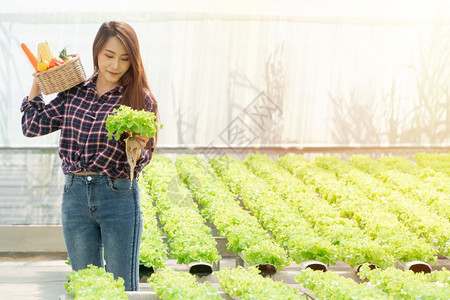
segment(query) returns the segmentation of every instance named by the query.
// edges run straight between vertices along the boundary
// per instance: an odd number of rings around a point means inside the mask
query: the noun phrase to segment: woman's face
[[[104,48],[99,52],[98,57],[98,68],[99,70],[98,79],[101,83],[112,87],[118,85],[120,78],[126,73],[130,66],[130,60],[129,55],[126,50],[122,42],[118,38],[114,36],[109,38],[106,42]]]

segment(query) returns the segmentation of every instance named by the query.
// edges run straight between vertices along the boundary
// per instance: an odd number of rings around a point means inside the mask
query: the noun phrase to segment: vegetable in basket
[[[48,42],[46,41],[38,44],[38,57],[39,61],[38,68],[40,72],[45,71],[54,67],[56,67],[63,64],[68,60],[71,58],[67,54],[66,46],[62,51],[61,50],[59,57],[54,57],[50,46]],[[65,53],[62,56],[61,53]]]
[[[60,52],[59,57],[54,57],[49,43],[46,41],[38,44],[38,48],[37,57],[33,54],[26,44],[22,43],[21,47],[27,56],[29,60],[36,72],[36,73],[43,72],[54,67],[61,65],[71,59],[71,56],[67,54],[67,50],[65,46]]]
[[[49,43],[46,41],[38,44],[38,49],[37,56],[34,55],[26,45],[22,43],[21,46],[24,52],[27,56],[35,71],[33,74],[40,89],[43,94],[47,95],[67,90],[86,80],[86,75],[82,64],[79,55],[75,54],[68,55],[66,46],[59,53],[59,57],[54,57]],[[49,70],[53,72],[45,72]]]
[[[47,61],[49,62],[53,57],[52,51],[50,46],[46,40],[45,42],[38,43],[38,57],[39,61]]]
[[[71,59],[70,55],[67,52],[67,47],[65,47],[60,51],[59,58],[61,59],[65,62],[69,60],[70,59]]]
[[[36,72],[39,72],[38,67],[38,61],[36,57],[31,51],[26,44],[22,43],[21,46],[22,49],[26,55]]]

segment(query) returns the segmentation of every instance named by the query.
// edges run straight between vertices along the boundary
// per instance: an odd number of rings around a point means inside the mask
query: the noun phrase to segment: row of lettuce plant
[[[247,269],[240,266],[236,268],[222,268],[220,271],[214,272],[223,290],[234,299],[237,297],[242,300],[249,299],[271,299],[275,300],[280,299],[280,300],[297,299],[306,299],[306,297],[300,294],[299,290],[289,286],[282,281],[274,281],[273,279],[261,276],[258,269],[254,267],[250,267]]]
[[[402,270],[392,267],[390,267],[384,270],[378,269],[372,269],[367,265],[363,265],[360,269],[358,276],[363,280],[369,280],[371,286],[380,291],[388,295],[389,299],[450,299],[450,272],[444,268],[439,271],[433,271],[429,274],[421,273],[423,272],[416,273],[410,270]]]
[[[370,158],[373,162],[374,169],[369,173],[384,183],[389,188],[396,190],[425,204],[433,209],[435,207],[434,211],[439,214],[440,212],[439,207],[444,208],[444,202],[449,200],[450,186],[450,177],[442,173],[433,170],[429,168],[424,168],[417,165],[405,158],[389,156],[385,156],[375,160]],[[445,217],[449,217],[450,209],[445,207],[446,211]],[[413,167],[408,167],[408,163],[413,165]]]
[[[211,233],[211,228],[205,224],[206,220],[200,214],[197,204],[192,200],[192,196],[186,186],[181,182],[175,166],[170,159],[162,156],[155,156],[152,161],[144,170],[144,178],[149,187],[151,195],[154,200],[156,208],[159,214],[159,219],[162,225],[163,231],[167,233],[167,241],[171,248],[171,255],[181,264],[188,264],[196,262],[207,263],[211,264],[220,260],[221,258],[216,247],[216,242]]]
[[[337,247],[340,255],[339,259],[347,262],[350,266],[355,267],[367,262],[377,265],[382,268],[394,265],[394,258],[388,253],[384,247],[367,235],[364,232],[358,225],[355,220],[341,217],[339,210],[334,207],[325,200],[321,198],[309,187],[285,169],[274,163],[270,158],[265,155],[259,154],[251,154],[246,157],[245,163],[249,169],[265,180],[259,185],[261,189],[265,186],[275,192],[281,198],[280,202],[284,202],[288,205],[290,210],[302,215],[311,225],[315,229],[319,235]]]
[[[210,163],[220,177],[228,186],[232,192],[239,196],[246,208],[250,210],[254,216],[256,216],[263,227],[270,232],[277,242],[284,246],[288,251],[291,258],[297,263],[301,263],[308,260],[316,260],[326,264],[333,264],[339,259],[337,248],[327,240],[322,238],[314,231],[310,225],[298,212],[294,210],[279,198],[277,194],[267,188],[267,184],[251,172],[241,160],[227,156],[223,157],[211,159]]]
[[[354,279],[342,276],[335,272],[326,272],[316,271],[309,269],[307,269],[302,271],[294,277],[295,281],[301,284],[305,288],[310,289],[317,299],[388,299],[386,294],[379,290],[375,290],[364,283],[357,283]]]
[[[450,253],[450,223],[448,218],[442,217],[429,210],[426,205],[412,197],[398,191],[389,188],[380,178],[385,178],[387,173],[391,173],[394,171],[382,172],[383,167],[378,165],[375,161],[365,156],[358,155],[350,157],[347,164],[337,158],[332,158],[320,157],[321,165],[333,169],[334,172],[339,172],[346,183],[361,191],[370,199],[382,205],[394,213],[403,224],[436,248],[439,253],[448,256]],[[443,211],[449,211],[450,200],[446,199],[447,204],[442,207]],[[371,172],[372,174],[368,174],[364,171]],[[368,171],[376,169],[380,171]],[[368,168],[366,166],[373,166]],[[355,165],[358,169],[354,168]]]
[[[375,241],[384,247],[386,252],[391,254],[394,258],[396,262],[403,262],[419,260],[426,262],[431,262],[437,260],[436,249],[429,244],[423,239],[414,234],[397,219],[397,215],[389,211],[382,205],[367,198],[367,196],[358,189],[348,186],[333,173],[324,169],[320,168],[300,155],[287,154],[279,158],[277,161],[280,165],[301,179],[307,184],[315,187],[319,195],[338,208],[342,216],[355,220],[360,228]]]
[[[152,288],[156,293],[159,299],[167,300],[178,299],[187,299],[210,300],[219,300],[223,299],[220,295],[217,288],[213,287],[210,282],[206,282],[203,284],[198,282],[195,276],[187,272],[178,272],[172,269],[167,268],[154,273],[148,280]]]
[[[75,299],[83,299],[87,300],[92,299],[128,299],[128,295],[125,291],[124,281],[120,276],[116,281],[114,278],[112,273],[108,272],[103,268],[95,266],[91,264],[86,268],[77,271],[73,271],[66,276],[67,281],[64,285],[66,290],[69,294],[73,295]]]
[[[184,154],[177,157],[175,164],[181,177],[188,186],[190,190],[202,207],[202,214],[212,222],[216,227],[221,235],[225,236],[228,240],[227,247],[228,250],[239,254],[250,266],[260,264],[273,264],[279,271],[290,263],[286,250],[276,243],[261,226],[256,218],[243,209],[224,183],[215,175],[214,171],[209,164],[205,160],[193,155]]]
[[[163,241],[156,216],[156,209],[151,198],[149,185],[146,183],[145,172],[143,172],[139,178],[139,183],[141,204],[143,220],[143,229],[140,247],[140,264],[141,264],[148,268],[153,268],[154,271],[158,269],[164,268],[166,262],[168,258],[168,251],[167,246]]]
[[[450,176],[426,166],[424,167],[417,164],[411,160],[405,157],[395,156],[383,156],[379,158],[378,157],[377,162],[379,162],[389,169],[400,171],[400,172],[412,175],[419,179],[419,184],[425,185],[425,189],[432,191],[436,191],[448,195],[450,194]]]
[[[391,190],[391,197],[399,196],[408,200],[424,213],[428,211],[441,216],[437,218],[445,218],[447,222],[450,220],[450,194],[435,190],[434,186],[431,186],[413,175],[409,174],[393,169],[386,165],[378,161],[362,155],[355,155],[349,158],[349,164],[370,175],[379,180],[378,185],[382,185],[386,191]],[[430,217],[429,215],[423,215],[422,219]]]
[[[415,153],[413,156],[418,165],[425,167],[429,167],[435,170],[436,171],[441,172],[447,175],[448,176],[450,176],[450,153],[427,153],[422,152],[418,153]]]

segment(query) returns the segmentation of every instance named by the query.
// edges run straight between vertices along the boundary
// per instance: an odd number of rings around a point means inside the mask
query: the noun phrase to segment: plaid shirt
[[[45,135],[60,129],[59,155],[62,161],[62,171],[66,174],[82,171],[90,171],[115,178],[129,178],[130,168],[126,158],[124,139],[118,141],[108,139],[105,125],[107,116],[112,113],[112,110],[120,106],[123,88],[118,86],[98,98],[95,84],[96,74],[85,82],[65,91],[58,93],[56,98],[47,104],[44,103],[43,96],[39,95],[30,100],[25,96],[21,108],[22,116],[22,128],[24,136],[31,137]],[[151,151],[143,149],[141,157],[135,168],[135,179],[144,167],[151,161]],[[148,92],[146,98],[146,109],[155,113],[157,106],[157,102],[153,100]],[[154,146],[154,137],[150,141],[150,145]]]

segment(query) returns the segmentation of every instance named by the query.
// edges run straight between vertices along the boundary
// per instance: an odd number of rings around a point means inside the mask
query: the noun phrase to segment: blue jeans
[[[139,291],[139,250],[142,231],[142,216],[137,179],[133,180],[132,187],[129,179],[114,179],[101,175],[71,175],[66,175],[62,205],[62,223],[65,242],[71,264],[73,270],[85,269],[89,264],[104,267],[104,258],[106,262],[106,270],[113,273],[115,279],[123,277],[126,291]]]

